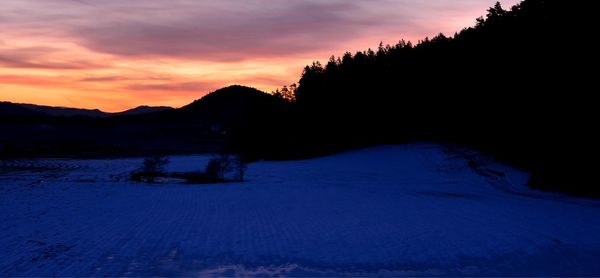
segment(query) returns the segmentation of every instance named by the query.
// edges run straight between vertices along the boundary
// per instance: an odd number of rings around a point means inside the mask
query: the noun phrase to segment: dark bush
[[[208,163],[206,166],[205,171],[205,176],[209,178],[214,180],[218,180],[220,176],[221,168],[220,163],[219,165],[219,160],[215,158],[212,158]]]
[[[231,172],[235,172],[235,180],[240,181],[244,181],[245,172],[247,168],[247,162],[240,156],[234,156],[226,154],[222,154],[218,156],[211,159],[208,163],[206,167],[205,173],[206,177],[222,182],[227,181],[225,175]]]
[[[230,172],[233,170],[234,160],[230,155],[226,154],[220,154],[219,156],[212,158],[208,163],[205,172],[209,177],[213,177],[217,180],[221,181],[225,181],[225,174]]]
[[[146,158],[144,160],[141,168],[131,173],[131,179],[134,181],[152,183],[150,182],[154,182],[156,177],[163,176],[165,175],[164,168],[169,162],[168,158],[165,156],[156,155],[158,156],[154,156]]]

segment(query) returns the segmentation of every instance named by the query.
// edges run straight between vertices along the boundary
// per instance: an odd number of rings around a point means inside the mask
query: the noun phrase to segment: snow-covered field
[[[124,276],[155,275],[160,276],[249,275],[328,276],[351,275],[441,275],[600,276],[600,201],[579,199],[533,191],[525,187],[526,174],[499,164],[483,164],[474,169],[464,157],[437,145],[412,145],[375,147],[312,160],[283,162],[259,162],[251,164],[248,171],[249,182],[213,185],[137,184],[126,181],[127,173],[141,165],[141,159],[12,161],[0,163],[0,276]],[[171,158],[170,171],[186,171],[203,168],[209,156],[179,156]]]

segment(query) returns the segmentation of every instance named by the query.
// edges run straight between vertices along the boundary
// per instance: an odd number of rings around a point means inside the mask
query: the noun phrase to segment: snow
[[[257,162],[248,166],[248,182],[209,185],[157,184],[138,184],[127,181],[127,174],[141,165],[142,158],[103,160],[45,160],[0,162],[0,276],[363,276],[419,276],[424,275],[483,276],[600,276],[600,201],[576,198],[534,191],[526,187],[528,174],[469,152],[486,164],[484,168],[474,169],[470,167],[464,151],[449,151],[447,147],[430,144],[374,147],[311,160],[279,162]],[[202,169],[211,156],[172,156],[169,171],[189,171]]]

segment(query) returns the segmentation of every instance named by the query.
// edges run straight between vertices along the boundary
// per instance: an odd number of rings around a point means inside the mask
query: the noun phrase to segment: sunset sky
[[[338,56],[346,52],[376,48],[379,42],[393,44],[402,38],[413,41],[440,33],[451,34],[474,23],[496,0],[215,0],[2,0],[0,9],[0,101],[7,101],[69,107],[98,108],[107,111],[119,111],[141,105],[157,105],[182,106],[218,88],[233,84],[242,84],[268,91],[297,81],[304,66],[315,60],[326,61],[332,54]],[[517,4],[516,0],[500,1],[505,8]]]

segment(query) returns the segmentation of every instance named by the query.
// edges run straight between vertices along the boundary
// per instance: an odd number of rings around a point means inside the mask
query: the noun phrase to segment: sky
[[[316,60],[325,61],[332,55],[340,56],[347,51],[353,52],[377,47],[378,43],[394,44],[403,39],[415,42],[427,36],[431,37],[441,32],[448,35],[474,24],[476,18],[486,13],[486,9],[494,4],[495,0],[217,0],[4,0],[0,4],[0,101],[85,108],[96,108],[111,112],[120,111],[142,105],[164,105],[179,107],[221,87],[236,84],[251,86],[267,92],[298,81],[303,67]],[[507,8],[517,3],[517,0],[502,0],[503,7]]]

